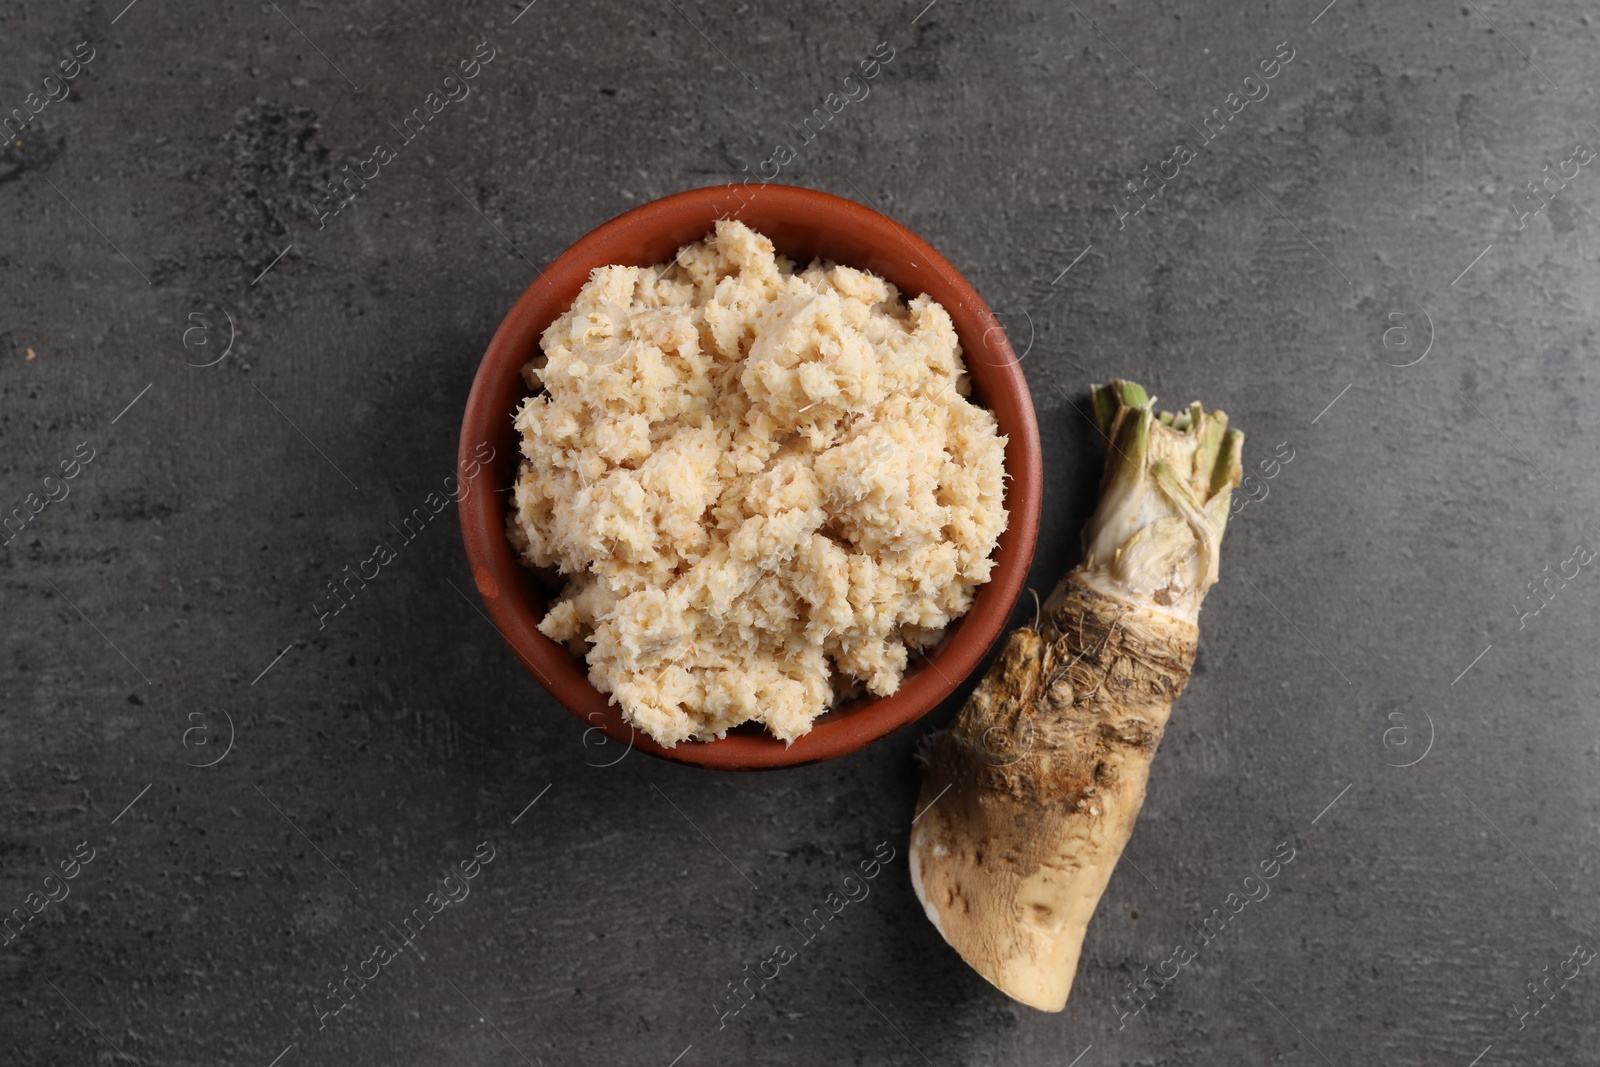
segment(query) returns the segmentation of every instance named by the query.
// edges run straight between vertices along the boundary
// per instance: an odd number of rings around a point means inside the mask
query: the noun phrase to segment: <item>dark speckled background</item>
[[[0,117],[86,40],[95,58],[0,154],[0,513],[20,507],[80,445],[94,457],[0,554],[0,910],[18,909],[80,841],[94,858],[0,955],[0,1063],[28,1065],[817,1064],[1593,1064],[1600,972],[1566,962],[1600,949],[1596,751],[1598,563],[1529,591],[1597,536],[1595,373],[1600,167],[1563,162],[1599,140],[1593,9],[1577,3],[1162,2],[781,4],[502,2],[113,3],[0,6]],[[861,753],[826,765],[746,777],[693,771],[602,745],[526,676],[477,609],[452,511],[438,518],[324,631],[310,608],[324,583],[451,474],[459,415],[478,357],[504,311],[545,262],[591,227],[641,201],[751,171],[881,41],[895,57],[779,178],[872,203],[930,240],[1005,314],[1035,395],[1050,477],[1034,585],[1046,587],[1073,561],[1101,458],[1081,410],[1091,381],[1133,376],[1172,405],[1202,398],[1247,430],[1252,501],[1233,519],[1193,681],[1174,715],[1137,832],[1094,920],[1069,1010],[1053,1016],[1014,1006],[961,965],[920,913],[902,857],[917,786],[912,749],[955,705]],[[485,40],[495,57],[345,212],[317,225],[318,184],[361,159]],[[743,1011],[719,1024],[729,986],[883,841],[897,859]],[[1157,965],[1283,841],[1296,857],[1140,1014],[1119,1018],[1127,983]],[[452,904],[336,1016],[327,992],[483,841],[495,856]],[[1206,145],[1195,130],[1279,44],[1293,59]],[[1119,222],[1122,183],[1160,168],[1182,139],[1197,152],[1146,209]],[[1548,166],[1574,175],[1541,211],[1525,186]],[[1577,971],[1536,1015],[1530,980]]]

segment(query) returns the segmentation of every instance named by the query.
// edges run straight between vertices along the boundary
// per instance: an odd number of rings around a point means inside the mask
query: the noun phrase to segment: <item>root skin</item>
[[[1015,631],[950,728],[934,736],[922,757],[926,772],[910,849],[914,886],[936,928],[973,968],[1011,997],[1041,1010],[1060,1011],[1067,1001],[1086,929],[1142,807],[1150,766],[1173,704],[1187,682],[1199,633],[1194,623],[1109,595],[1076,570],[1065,578],[1047,603],[1040,627]]]

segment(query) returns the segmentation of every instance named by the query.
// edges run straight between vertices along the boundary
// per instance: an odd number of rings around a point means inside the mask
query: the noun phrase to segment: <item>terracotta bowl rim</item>
[[[872,208],[826,193],[777,183],[694,188],[640,205],[593,229],[552,260],[518,297],[491,340],[476,372],[464,413],[458,452],[459,510],[467,558],[488,616],[527,669],[555,698],[591,727],[582,740],[606,766],[637,748],[660,758],[708,768],[749,770],[813,763],[849,754],[922,717],[944,700],[977,667],[1002,634],[1027,578],[1037,541],[1042,491],[1042,465],[1037,424],[1027,384],[1001,322],[962,275],[923,239]],[[804,238],[773,238],[781,254],[798,243],[871,246],[868,268],[894,282],[906,300],[926,291],[951,314],[976,396],[995,413],[1008,442],[1005,455],[1008,526],[995,551],[992,579],[977,590],[971,610],[950,626],[932,655],[907,671],[898,691],[888,697],[858,700],[819,719],[809,733],[788,746],[765,732],[732,731],[722,739],[663,747],[624,721],[619,710],[588,681],[585,664],[536,629],[547,596],[531,572],[517,560],[504,531],[519,453],[511,419],[526,390],[520,372],[549,323],[566,310],[592,269],[614,263],[649,265],[669,260],[676,248],[642,262],[643,249],[700,222],[700,237],[725,217],[744,218],[753,228],[803,232]],[[642,250],[635,258],[617,251],[630,245]],[[506,407],[505,395],[514,380],[512,404]],[[601,749],[610,739],[628,747]],[[494,449],[491,459],[482,458],[486,442]]]

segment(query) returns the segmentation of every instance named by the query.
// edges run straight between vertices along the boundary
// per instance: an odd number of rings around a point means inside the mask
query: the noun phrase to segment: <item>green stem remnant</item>
[[[1227,429],[1227,416],[1221,411],[1206,412],[1197,401],[1185,411],[1154,413],[1152,400],[1138,384],[1119,380],[1093,389],[1094,418],[1109,447],[1098,508],[1084,530],[1085,557],[1079,577],[1107,594],[1193,622],[1206,592],[1217,580],[1220,543],[1227,523],[1231,490],[1241,482],[1242,432]]]

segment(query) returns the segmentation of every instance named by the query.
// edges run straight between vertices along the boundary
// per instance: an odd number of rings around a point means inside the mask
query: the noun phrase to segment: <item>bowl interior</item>
[[[672,760],[721,769],[751,769],[816,762],[853,751],[930,711],[968,675],[1000,635],[1031,564],[1038,526],[1041,473],[1037,428],[1030,395],[1011,347],[994,315],[956,270],[917,236],[885,216],[840,197],[786,186],[732,185],[693,190],[643,205],[595,229],[554,260],[518,299],[488,346],[469,396],[458,456],[463,534],[474,577],[491,619],[524,664],[554,696],[593,728],[583,739],[596,766],[610,763],[626,751],[607,740]],[[779,252],[801,265],[819,257],[875,273],[894,283],[906,300],[926,291],[951,314],[973,385],[973,399],[995,412],[1006,443],[1008,527],[997,543],[992,581],[978,588],[970,611],[947,628],[939,644],[926,656],[915,656],[895,695],[857,699],[820,717],[808,734],[787,746],[759,728],[739,729],[714,742],[684,742],[668,750],[627,724],[617,708],[588,681],[583,662],[536,630],[549,594],[515,556],[504,532],[520,451],[511,418],[528,391],[519,373],[548,325],[568,309],[593,269],[606,265],[654,266],[669,261],[681,247],[704,237],[721,217],[737,218],[771,239]]]

